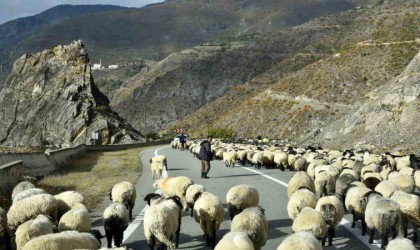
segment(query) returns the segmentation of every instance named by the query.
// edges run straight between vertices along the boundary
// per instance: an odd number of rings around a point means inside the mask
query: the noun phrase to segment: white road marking
[[[132,221],[124,232],[123,244],[132,234],[133,234],[142,223],[144,219],[144,215],[147,210],[149,206],[147,204],[138,215]],[[156,156],[158,155],[158,151],[169,146],[166,146],[159,148],[154,151],[154,155]],[[167,172],[164,168],[162,174],[162,178],[164,178],[168,177]],[[154,192],[162,195],[161,189],[160,191],[159,189]]]
[[[373,244],[369,244],[368,240],[368,236],[362,236],[361,234],[361,230],[357,228],[351,228],[351,223],[344,218],[343,217],[339,224],[341,225],[354,235],[355,237],[365,244],[368,248],[376,250],[380,250],[380,243],[374,239]],[[284,183],[284,182],[267,175],[255,170],[251,169],[247,167],[242,167],[242,169],[245,169],[251,172],[257,173],[258,174],[279,184],[285,187],[288,187],[288,184]]]

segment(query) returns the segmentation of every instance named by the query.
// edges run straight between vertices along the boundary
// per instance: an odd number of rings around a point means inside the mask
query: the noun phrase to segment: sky
[[[140,7],[149,4],[159,2],[163,2],[163,0],[0,0],[0,25],[6,22],[17,18],[31,16],[37,14],[57,5],[64,4],[78,5],[97,4],[109,4],[122,6],[129,7]]]

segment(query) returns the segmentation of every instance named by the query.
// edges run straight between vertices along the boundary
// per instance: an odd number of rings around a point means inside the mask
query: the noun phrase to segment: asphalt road
[[[168,166],[167,176],[189,176],[195,183],[204,185],[208,191],[220,197],[223,203],[226,203],[225,195],[230,188],[239,184],[248,184],[254,186],[260,193],[260,206],[264,207],[269,229],[269,238],[263,249],[276,249],[283,239],[292,233],[291,230],[292,220],[287,217],[287,184],[294,172],[283,172],[277,169],[263,169],[256,170],[250,166],[230,168],[225,167],[224,163],[216,160],[211,162],[210,179],[201,179],[201,166],[199,160],[192,155],[188,150],[183,151],[172,149],[169,145],[154,147],[143,151],[140,155],[144,167],[144,171],[141,176],[137,185],[137,200],[133,215],[137,215],[124,234],[124,245],[135,250],[140,249],[148,249],[144,234],[142,220],[146,204],[143,200],[146,194],[157,191],[153,188],[154,179],[152,181],[149,159],[156,154],[163,154],[167,156]],[[348,229],[350,225],[351,217],[347,214],[338,228],[337,237],[333,242],[333,246],[323,249],[379,249],[377,244],[367,244],[368,236],[361,237],[360,220],[352,233]],[[179,249],[206,249],[201,228],[188,213],[183,212]],[[225,218],[217,235],[218,240],[230,230],[230,221],[225,204]]]

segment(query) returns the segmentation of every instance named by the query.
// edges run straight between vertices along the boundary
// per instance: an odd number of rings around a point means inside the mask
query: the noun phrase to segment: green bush
[[[230,128],[212,128],[210,129],[209,130],[208,135],[211,136],[215,138],[233,138],[235,134],[234,130]]]

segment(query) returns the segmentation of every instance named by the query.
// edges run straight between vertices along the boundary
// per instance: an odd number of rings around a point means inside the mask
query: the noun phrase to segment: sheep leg
[[[350,227],[355,228],[356,219],[355,212],[353,211],[351,212],[353,216],[353,219],[352,226]]]
[[[388,232],[385,232],[381,234],[381,248],[385,248],[386,245],[387,247],[388,241]]]
[[[175,244],[176,248],[178,248],[179,242],[180,231],[181,225],[181,220],[182,216],[181,212],[179,212],[178,219],[178,226],[176,231],[175,240]]]
[[[6,229],[3,235],[3,236],[5,243],[5,249],[8,250],[12,250],[11,241],[11,237],[7,230],[8,229]]]
[[[210,235],[206,233],[205,234],[206,245],[207,247],[210,246]]]
[[[370,232],[370,237],[368,243],[371,244],[373,243],[374,235],[374,229],[371,229]]]
[[[105,227],[105,232],[107,240],[107,244],[108,248],[112,248],[112,242],[113,234],[111,230],[107,230]]]
[[[361,218],[362,224],[362,235],[363,237],[366,233],[367,229],[367,227],[364,217]]]
[[[212,232],[211,232],[212,234],[211,241],[213,248],[216,246],[216,222],[214,221],[212,221]]]
[[[332,246],[332,243],[335,232],[334,227],[330,226],[328,230],[328,234],[329,240],[328,238],[329,242],[328,245],[331,246]]]
[[[147,239],[147,244],[149,248],[149,250],[154,250],[155,240],[154,236],[152,234],[151,238]]]
[[[325,246],[326,238],[327,238],[327,234],[326,233],[322,240],[322,246]]]
[[[413,237],[413,242],[417,242],[418,227],[416,226],[414,226],[413,229],[413,233],[414,239]]]
[[[114,238],[114,242],[115,246],[120,247],[122,243],[123,239],[123,231],[117,231],[115,234]]]

